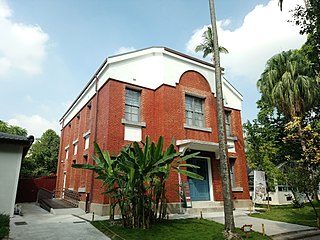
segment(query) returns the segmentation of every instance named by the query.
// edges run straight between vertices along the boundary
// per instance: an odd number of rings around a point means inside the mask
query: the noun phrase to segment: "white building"
[[[21,164],[22,160],[27,153],[32,144],[34,140],[33,136],[27,137],[19,136],[0,132],[0,190],[0,213],[8,214],[12,217],[14,212],[14,208],[15,202],[18,183]]]

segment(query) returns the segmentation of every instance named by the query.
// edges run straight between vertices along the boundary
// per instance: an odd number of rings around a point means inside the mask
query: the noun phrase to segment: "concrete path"
[[[264,231],[266,235],[271,236],[283,236],[291,234],[289,233],[303,232],[307,232],[311,230],[315,230],[317,228],[287,223],[276,221],[267,220],[248,216],[249,212],[245,209],[236,209],[234,212],[235,225],[239,228],[246,224],[252,225],[252,228],[254,231],[262,233],[262,224],[264,224]],[[203,218],[215,221],[219,223],[224,224],[224,212],[215,212],[213,213],[203,213]],[[184,214],[175,214],[168,216],[172,219],[176,219],[200,217],[200,215]],[[320,232],[317,233],[320,234]]]
[[[56,240],[54,239],[63,240],[88,240],[94,240],[98,239],[105,240],[111,240],[89,223],[94,216],[94,220],[105,220],[109,217],[89,214],[85,214],[81,209],[59,209],[55,210],[54,214],[49,213],[33,203],[24,203],[22,206],[23,216],[14,216],[10,222],[10,232],[9,239],[18,240]],[[270,236],[274,239],[307,239],[305,236],[319,235],[320,240],[320,231],[311,227],[256,218],[248,216],[249,211],[242,209],[238,209],[234,211],[234,215],[236,227],[241,227],[245,224],[252,224],[252,228],[254,231],[262,233],[262,224],[264,224],[264,230],[266,235]],[[224,216],[223,212],[215,212],[211,213],[203,213],[202,217],[206,219],[215,221],[224,224]],[[180,219],[201,217],[200,215],[188,214],[171,214],[168,219]]]
[[[88,222],[81,219],[71,214],[85,215],[80,209],[76,209],[72,212],[62,212],[55,214],[48,213],[48,212],[33,203],[23,203],[22,208],[23,216],[15,216],[11,218],[9,239],[20,240],[69,240],[98,240],[96,239],[107,240],[111,239],[107,237]]]

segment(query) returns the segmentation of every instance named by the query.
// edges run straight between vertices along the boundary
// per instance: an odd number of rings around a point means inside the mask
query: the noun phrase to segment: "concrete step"
[[[223,203],[222,202],[206,201],[192,201],[192,208],[210,208],[223,207]]]
[[[204,213],[222,212],[223,212],[224,209],[223,206],[218,206],[216,207],[209,207],[197,208],[191,207],[193,208],[187,208],[186,211],[187,214],[200,215],[201,215],[201,212]]]
[[[55,209],[51,208],[50,213],[54,214],[55,215],[84,215],[85,213],[85,211],[79,208],[71,208]]]

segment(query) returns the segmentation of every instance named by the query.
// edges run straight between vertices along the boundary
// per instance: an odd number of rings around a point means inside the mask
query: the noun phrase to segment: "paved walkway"
[[[48,213],[48,212],[33,203],[23,203],[22,208],[23,216],[14,216],[10,222],[10,232],[9,239],[20,240],[76,240],[74,239],[81,240],[108,240],[111,239],[107,237],[88,222],[72,215],[71,212],[62,212],[55,214]],[[81,215],[85,213],[79,209],[74,209],[72,212]]]
[[[86,221],[84,219],[91,221],[93,217],[92,213],[86,215],[81,209],[56,209],[54,214],[49,213],[33,203],[23,203],[22,206],[23,216],[14,216],[10,222],[10,232],[9,239],[20,240],[56,240],[54,239],[63,240],[88,240],[95,240],[97,239],[106,240],[110,239]],[[253,230],[262,233],[262,224],[264,224],[264,228],[265,234],[277,239],[300,239],[306,239],[305,236],[312,235],[319,235],[320,240],[320,231],[311,227],[256,218],[248,216],[249,212],[243,209],[238,209],[234,211],[234,215],[236,227],[241,227],[245,224],[253,224]],[[224,224],[224,216],[223,212],[215,212],[213,213],[203,213],[203,218],[215,221]],[[188,214],[170,214],[168,219],[179,219],[200,217],[200,215]],[[108,219],[108,217],[95,215],[93,220],[103,220]]]
[[[234,211],[234,215],[235,223],[236,227],[241,228],[243,225],[248,224],[252,225],[252,228],[254,231],[262,233],[263,232],[262,228],[262,224],[264,224],[264,233],[269,236],[280,237],[279,239],[285,239],[285,236],[288,235],[299,232],[300,236],[303,232],[307,233],[312,230],[314,230],[317,228],[287,223],[252,217],[248,216],[249,212],[244,209],[237,209]],[[224,212],[215,212],[213,213],[203,213],[203,218],[215,221],[219,223],[224,224]],[[188,214],[190,215],[182,214],[174,214],[169,216],[172,219],[188,218],[201,217],[199,216]],[[316,233],[320,235],[320,232],[318,229]],[[311,231],[314,233],[315,231]]]

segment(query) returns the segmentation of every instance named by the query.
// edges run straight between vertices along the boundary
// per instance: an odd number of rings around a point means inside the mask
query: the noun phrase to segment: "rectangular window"
[[[74,143],[74,155],[77,155],[78,143]]]
[[[186,120],[186,124],[190,126],[204,127],[204,99],[202,99],[197,97],[185,95],[185,108]]]
[[[235,160],[234,158],[230,158],[230,173],[231,187],[234,188],[236,187],[235,174]]]
[[[86,138],[85,136],[85,148],[83,149],[88,149],[89,147],[89,142],[90,136],[89,134]]]
[[[65,158],[67,161],[68,157],[69,149],[66,149],[65,152],[66,152],[65,154]]]
[[[228,137],[232,136],[231,129],[231,112],[229,111],[225,111],[225,120],[226,132],[226,136]]]
[[[125,119],[129,121],[135,122],[139,122],[140,120],[140,91],[138,91],[130,89],[126,89],[125,102]]]

